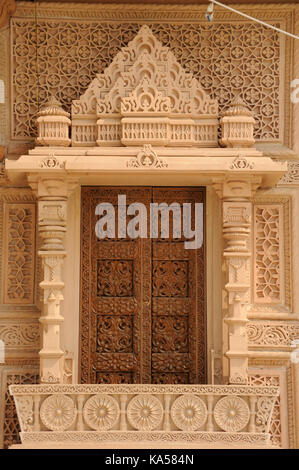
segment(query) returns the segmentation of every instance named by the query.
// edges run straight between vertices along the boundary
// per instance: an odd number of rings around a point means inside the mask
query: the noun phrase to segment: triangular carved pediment
[[[132,41],[116,55],[112,62],[103,73],[97,75],[80,99],[73,101],[72,108],[73,145],[136,145],[142,143],[151,143],[155,145],[178,145],[217,146],[218,106],[217,101],[211,99],[191,73],[186,72],[176,59],[173,53],[156,38],[148,26],[144,25]],[[140,89],[140,85],[152,88],[150,96],[152,101],[153,96],[158,97],[161,101],[160,105],[169,106],[169,122],[155,126],[154,120],[150,122],[143,119],[142,139],[137,133],[141,123],[131,121],[127,129],[132,129],[132,135],[128,137],[123,135],[122,119],[124,110],[133,105],[133,101],[137,99],[138,92],[145,96],[145,91]],[[142,104],[138,103],[140,110],[135,109],[135,113],[142,114]],[[157,106],[156,118],[162,115]],[[155,117],[155,112],[147,110],[151,113],[151,119]],[[182,125],[177,121],[183,118]]]

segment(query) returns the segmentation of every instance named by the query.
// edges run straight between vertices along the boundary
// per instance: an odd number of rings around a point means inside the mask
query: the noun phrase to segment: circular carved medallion
[[[239,397],[233,396],[228,396],[220,399],[216,404],[214,410],[214,418],[218,426],[223,430],[229,432],[236,432],[240,431],[245,428],[248,423],[250,417],[250,413],[249,408],[247,404],[244,400]]]
[[[83,416],[85,421],[92,429],[100,431],[104,430],[108,430],[112,428],[115,424],[119,417],[120,412],[118,403],[114,398],[108,395],[94,395],[87,400],[84,406],[83,411]]]
[[[150,430],[156,429],[161,423],[163,416],[163,408],[161,403],[158,398],[151,395],[138,395],[132,398],[127,408],[127,415],[129,423],[136,429],[145,431]]]
[[[202,427],[205,422],[207,418],[207,408],[203,400],[198,397],[191,395],[185,395],[177,398],[174,402],[171,408],[171,416],[174,423],[178,428],[185,431],[189,431],[196,430]]]
[[[40,411],[40,418],[43,424],[48,428],[53,431],[63,431],[69,429],[73,423],[76,417],[77,411],[73,401],[70,397],[61,394],[57,394],[48,397],[44,400],[41,406]]]

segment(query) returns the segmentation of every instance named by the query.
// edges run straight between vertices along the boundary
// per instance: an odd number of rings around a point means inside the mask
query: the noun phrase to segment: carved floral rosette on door
[[[150,202],[180,203],[189,202],[194,206],[194,202],[204,202],[204,188],[82,188],[81,260],[81,329],[80,333],[81,345],[81,382],[86,383],[204,383],[206,378],[206,367],[205,340],[206,336],[204,272],[204,245],[198,250],[185,250],[183,237],[174,239],[172,235],[172,218],[170,214],[170,238],[164,238],[118,238],[118,195],[125,195],[127,207],[130,203],[141,202],[146,206],[148,217],[148,230],[150,222]],[[95,233],[95,227],[99,217],[95,213],[95,208],[101,201],[113,204],[115,210],[116,226],[116,237],[98,240]],[[194,209],[191,221],[194,225]],[[127,223],[132,217],[127,216]]]

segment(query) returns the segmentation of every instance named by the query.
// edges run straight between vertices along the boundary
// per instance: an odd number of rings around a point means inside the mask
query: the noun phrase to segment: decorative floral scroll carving
[[[271,419],[270,427],[269,431],[271,436],[271,442],[276,445],[281,445],[282,436],[281,409],[281,397],[278,395],[274,401],[274,407]],[[258,374],[254,375],[249,374],[249,384],[252,386],[280,386],[280,377],[277,375]],[[260,425],[263,420],[264,420],[262,410],[259,410],[259,415],[257,418],[257,425]],[[265,410],[269,410],[268,406]]]
[[[53,155],[52,155],[45,159],[40,163],[40,167],[43,168],[64,168],[65,164],[65,162],[60,162],[53,154]]]
[[[299,337],[299,324],[289,324],[285,322],[273,322],[267,322],[250,322],[247,326],[247,331],[249,346],[262,347],[291,347],[291,342]]]
[[[224,397],[219,400],[216,404],[214,410],[214,417],[217,424],[220,428],[228,432],[236,432],[240,431],[245,428],[248,423],[250,417],[250,413],[249,408],[247,404],[244,400],[239,397]]]
[[[20,398],[18,401],[18,413],[20,417],[21,426],[22,430],[26,431],[30,431],[32,430],[33,418],[33,400],[32,396],[25,396]]]
[[[129,115],[132,113],[137,113],[141,115],[144,113],[150,114],[167,115],[170,111],[170,97],[164,97],[162,93],[157,90],[155,84],[151,84],[149,80],[144,76],[141,82],[133,92],[131,96],[122,98],[121,105],[121,112],[124,116]]]
[[[256,424],[259,430],[268,430],[270,412],[273,406],[273,400],[267,397],[259,397],[257,400],[257,404],[256,419],[255,417]]]
[[[47,397],[43,402],[40,408],[40,418],[43,424],[49,429],[53,431],[63,431],[69,429],[73,423],[76,417],[77,411],[74,404],[73,399],[65,395],[58,394]]]
[[[254,168],[254,162],[252,162],[248,161],[245,157],[241,156],[237,157],[236,157],[231,164],[230,167],[231,170],[246,170],[250,169],[250,170]]]
[[[118,403],[114,398],[108,395],[96,395],[89,398],[85,404],[83,410],[83,414],[85,422],[93,429],[99,431],[111,429],[115,424],[119,417],[120,412]]]
[[[282,177],[278,184],[281,185],[299,185],[299,162],[297,161],[289,161],[288,164],[288,170],[286,174]]]
[[[171,416],[175,425],[180,429],[186,431],[193,431],[199,429],[203,426],[206,421],[207,417],[207,408],[203,400],[198,397],[191,395],[186,395],[177,398],[173,404],[171,408]]]
[[[163,416],[163,408],[161,403],[158,398],[151,395],[139,395],[132,398],[127,408],[127,412],[128,420],[133,427],[133,428],[144,431],[149,430],[157,429],[161,423]]]
[[[145,144],[142,150],[138,153],[136,158],[133,158],[127,161],[127,167],[134,168],[152,168],[159,169],[168,167],[168,163],[167,163],[162,159],[158,158],[156,151],[154,151],[150,144]]]
[[[39,324],[35,323],[8,323],[10,324],[0,325],[0,337],[4,342],[6,347],[23,347],[40,348],[40,329]]]

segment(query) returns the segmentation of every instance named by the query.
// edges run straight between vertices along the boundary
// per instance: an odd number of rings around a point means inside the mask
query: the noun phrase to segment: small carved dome
[[[44,105],[38,113],[37,116],[44,116],[48,115],[57,116],[64,116],[69,117],[70,113],[66,112],[62,107],[61,103],[53,96],[52,95],[48,102]]]
[[[252,113],[248,108],[240,96],[238,94],[231,103],[228,109],[222,113],[221,117],[232,116],[244,116],[253,117]]]

